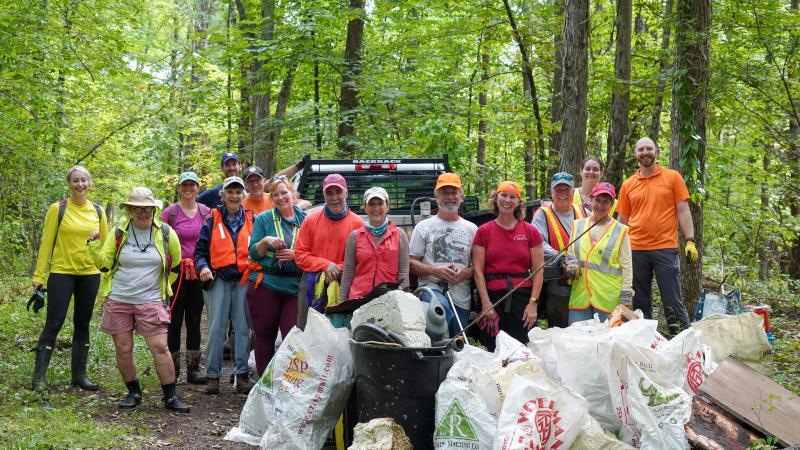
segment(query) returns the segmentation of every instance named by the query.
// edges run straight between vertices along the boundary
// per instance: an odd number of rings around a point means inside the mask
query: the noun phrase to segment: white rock
[[[414,450],[409,439],[400,425],[396,423],[393,418],[378,418],[372,420],[365,424],[359,423],[355,426],[353,443],[347,450]]]
[[[373,300],[355,311],[350,324],[353,329],[364,323],[372,323],[394,333],[409,347],[431,347],[431,341],[425,332],[426,322],[423,310],[420,306],[421,301],[412,294],[401,291],[395,290]]]

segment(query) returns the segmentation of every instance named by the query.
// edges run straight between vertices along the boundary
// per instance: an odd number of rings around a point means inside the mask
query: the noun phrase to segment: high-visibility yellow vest
[[[573,282],[568,309],[582,310],[592,306],[597,309],[609,313],[618,305],[622,282],[622,269],[619,263],[619,253],[624,236],[628,231],[628,227],[612,219],[597,241],[593,241],[589,232],[573,243],[570,253],[577,258],[581,273],[580,277]],[[576,237],[581,235],[590,225],[590,218],[574,221],[571,236]]]

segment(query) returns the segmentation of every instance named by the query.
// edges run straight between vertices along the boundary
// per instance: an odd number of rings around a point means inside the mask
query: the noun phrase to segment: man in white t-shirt
[[[457,174],[444,173],[436,180],[435,195],[438,206],[438,214],[422,221],[414,228],[409,245],[410,261],[410,271],[418,277],[419,287],[426,287],[431,289],[446,311],[450,337],[461,331],[458,322],[464,327],[468,322],[471,305],[471,282],[473,275],[473,269],[471,265],[471,249],[477,226],[459,216],[458,211],[464,199],[461,181]],[[444,293],[447,289],[455,306],[455,315]],[[422,301],[430,301],[428,294],[422,294]]]

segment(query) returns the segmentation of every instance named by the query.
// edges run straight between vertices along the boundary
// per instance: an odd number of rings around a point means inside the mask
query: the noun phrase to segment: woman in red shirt
[[[490,309],[492,304],[508,293],[511,289],[526,278],[530,272],[540,268],[543,264],[544,255],[541,235],[534,226],[524,220],[523,204],[519,185],[512,181],[503,181],[490,196],[489,207],[497,218],[479,227],[475,237],[472,250],[475,282],[483,310]],[[485,315],[484,320],[488,323],[496,321],[499,316],[499,328],[524,344],[528,342],[528,330],[535,325],[537,318],[537,307],[536,302],[539,296],[543,278],[539,269],[531,280],[526,281],[507,299]],[[490,351],[494,350],[494,339],[487,343]]]

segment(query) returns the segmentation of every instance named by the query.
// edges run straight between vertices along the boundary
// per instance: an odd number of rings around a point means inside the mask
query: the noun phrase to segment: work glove
[[[569,280],[575,280],[579,275],[579,269],[577,260],[571,259],[567,259],[565,270],[565,278]]]
[[[478,327],[491,337],[496,337],[499,332],[499,323],[500,321],[499,316],[495,315],[494,318],[489,318],[488,316],[484,316],[481,320]]]
[[[634,292],[629,290],[623,290],[620,294],[619,301],[620,299],[620,304],[632,309],[633,298]]]
[[[686,242],[684,250],[686,258],[689,263],[696,263],[699,259],[699,253],[696,247],[695,242],[690,240]]]
[[[181,262],[182,266],[183,264],[184,278],[187,280],[194,280],[198,279],[198,275],[192,258],[184,258]]]
[[[44,308],[45,302],[45,297],[47,290],[40,287],[41,288],[36,289],[33,294],[28,301],[25,308],[29,311],[32,304],[33,306],[34,313],[38,313],[40,309]]]

